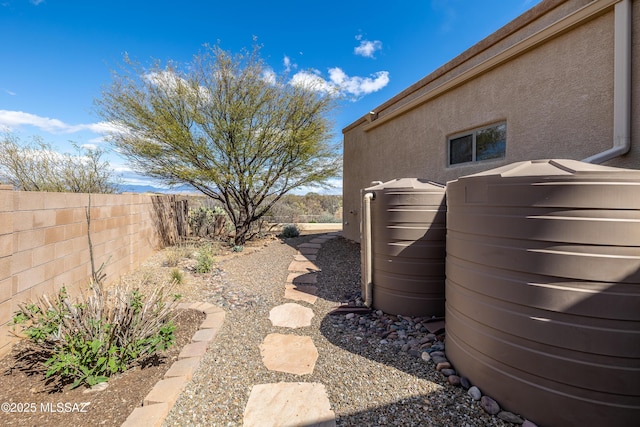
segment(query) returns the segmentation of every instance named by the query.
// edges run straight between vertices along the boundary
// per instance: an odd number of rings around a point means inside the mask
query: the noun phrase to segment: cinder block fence
[[[45,293],[55,293],[64,285],[72,295],[87,287],[91,274],[91,267],[88,237],[90,232],[96,269],[105,261],[107,281],[118,280],[121,275],[136,268],[155,251],[176,237],[178,230],[176,226],[176,197],[135,194],[84,194],[13,191],[12,186],[0,186],[0,357],[8,352],[14,339],[9,332],[9,323],[20,302],[32,300]],[[91,208],[88,223],[86,210],[90,203]]]

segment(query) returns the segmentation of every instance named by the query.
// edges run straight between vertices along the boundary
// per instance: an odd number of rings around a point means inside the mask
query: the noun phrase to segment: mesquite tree
[[[259,54],[259,47],[234,55],[216,46],[208,47],[188,64],[181,66],[170,62],[164,65],[157,61],[148,69],[126,57],[122,69],[113,73],[113,81],[96,102],[99,114],[119,130],[109,136],[110,140],[137,171],[170,184],[187,184],[222,204],[235,226],[235,244],[240,245],[252,236],[252,225],[262,217],[281,196],[300,186],[325,185],[329,179],[338,175],[341,167],[337,146],[331,142],[332,123],[329,117],[336,106],[337,98],[316,84],[290,84],[285,74],[278,75],[265,65]]]

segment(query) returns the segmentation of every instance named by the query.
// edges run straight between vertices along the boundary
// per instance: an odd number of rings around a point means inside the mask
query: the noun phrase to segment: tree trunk
[[[235,230],[234,245],[240,246],[245,244],[250,230],[251,223],[247,221],[243,221],[235,226]]]

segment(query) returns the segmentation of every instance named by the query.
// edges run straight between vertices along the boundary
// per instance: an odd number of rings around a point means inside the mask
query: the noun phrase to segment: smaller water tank
[[[363,254],[363,261],[366,266],[366,258],[370,260],[372,303],[374,308],[390,314],[398,314],[410,316],[444,316],[444,301],[446,224],[446,210],[445,189],[443,185],[426,180],[413,178],[405,178],[391,181],[365,189],[364,194],[370,193],[370,245],[367,245],[367,236],[363,236],[363,250],[370,246],[371,254]],[[367,282],[367,275],[363,273],[363,280]],[[363,290],[365,290],[367,284],[363,282]]]
[[[572,160],[540,160],[517,163],[449,182],[447,186],[447,229],[446,288],[447,356],[458,371],[508,410],[519,413],[539,424],[551,427],[578,426],[635,426],[640,424],[640,171],[599,166]]]

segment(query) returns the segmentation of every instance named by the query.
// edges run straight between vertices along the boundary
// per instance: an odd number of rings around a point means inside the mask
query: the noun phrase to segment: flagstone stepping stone
[[[319,271],[321,270],[317,265],[310,261],[295,261],[295,260],[290,263],[288,270],[289,271],[310,272]]]
[[[316,303],[317,297],[317,287],[312,285],[302,285],[287,284],[285,287],[285,298],[288,299],[303,301],[312,304]]]
[[[316,238],[315,238],[309,241],[309,243],[316,244],[322,244],[329,240],[328,238],[320,237]]]
[[[300,254],[309,255],[314,255],[318,253],[319,252],[319,248],[300,247],[299,246],[298,251]]]
[[[266,336],[260,347],[263,363],[269,370],[290,373],[298,375],[310,374],[313,372],[318,355],[318,352],[311,338],[307,336],[287,335],[274,333]]]
[[[298,254],[294,255],[294,260],[297,261],[313,261],[317,260],[317,255],[309,255]]]
[[[293,272],[288,275],[287,279],[287,283],[298,284],[317,284],[317,276],[315,273]]]
[[[285,303],[270,310],[269,318],[273,325],[282,327],[295,328],[310,326],[311,322],[311,319],[314,315],[313,311],[309,308],[300,305],[295,303]]]
[[[244,413],[244,427],[308,426],[335,427],[335,414],[331,409],[325,386],[318,383],[286,383],[282,382],[274,384],[262,384],[253,386]]]
[[[298,249],[303,248],[310,248],[319,249],[323,246],[321,244],[317,243],[303,243],[299,245],[298,244]]]

